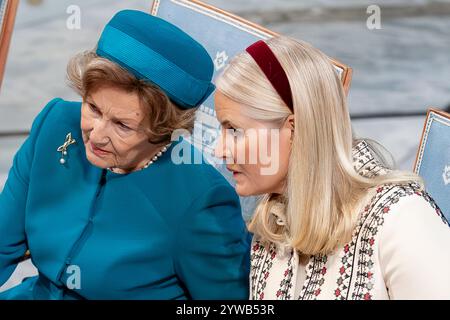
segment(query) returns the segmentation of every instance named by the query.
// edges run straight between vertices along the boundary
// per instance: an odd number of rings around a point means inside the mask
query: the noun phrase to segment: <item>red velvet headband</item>
[[[246,50],[253,58],[263,72],[271,83],[282,99],[289,108],[293,113],[293,108],[292,95],[290,85],[286,74],[284,70],[276,57],[270,48],[263,40],[260,40],[255,43],[249,46]]]

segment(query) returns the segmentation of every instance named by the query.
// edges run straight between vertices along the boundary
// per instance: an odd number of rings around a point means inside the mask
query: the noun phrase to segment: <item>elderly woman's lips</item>
[[[105,155],[110,153],[111,152],[102,149],[95,146],[94,144],[90,143],[91,149],[93,153],[100,156]]]

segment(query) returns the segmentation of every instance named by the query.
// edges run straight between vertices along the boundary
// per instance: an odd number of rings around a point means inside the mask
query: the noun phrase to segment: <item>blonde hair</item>
[[[67,68],[67,76],[69,84],[84,100],[88,95],[101,87],[110,86],[125,90],[127,92],[134,92],[138,95],[140,102],[147,114],[148,125],[146,128],[150,143],[156,144],[170,141],[173,132],[177,129],[184,129],[192,132],[194,125],[196,108],[184,110],[175,105],[159,87],[147,81],[138,79],[132,74],[114,62],[98,56],[92,51],[87,51],[78,54],[69,61]]]
[[[356,205],[369,189],[381,184],[417,182],[421,185],[421,179],[412,173],[394,171],[372,178],[364,177],[357,173],[353,165],[352,153],[353,141],[350,117],[346,105],[346,99],[341,82],[329,58],[309,44],[286,37],[275,37],[266,41],[279,60],[288,77],[292,92],[295,128],[293,133],[286,189],[284,194],[267,194],[263,196],[249,224],[249,229],[261,242],[294,247],[303,257],[319,254],[327,254],[350,240],[357,218]],[[281,123],[292,114],[248,52],[243,52],[233,59],[225,71],[217,80],[217,88],[229,98],[243,105],[242,112],[253,119]]]

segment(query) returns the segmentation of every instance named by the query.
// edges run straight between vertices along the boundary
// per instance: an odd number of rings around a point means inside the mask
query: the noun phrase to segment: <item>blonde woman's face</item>
[[[218,119],[222,126],[222,130],[215,151],[215,156],[225,160],[227,164],[227,169],[232,172],[236,183],[236,192],[242,196],[258,195],[268,193],[282,193],[284,189],[288,172],[290,150],[291,128],[289,119],[285,121],[283,125],[252,119],[243,113],[244,106],[230,99],[220,92],[216,90],[215,99],[215,107]]]
[[[81,129],[86,152],[87,159],[94,165],[101,168],[117,168],[118,172],[126,173],[145,165],[149,161],[149,157],[154,150],[154,146],[148,142],[148,137],[145,131],[146,116],[145,112],[139,103],[139,99],[136,93],[130,93],[117,88],[107,87],[101,87],[89,95],[83,102],[81,112]]]

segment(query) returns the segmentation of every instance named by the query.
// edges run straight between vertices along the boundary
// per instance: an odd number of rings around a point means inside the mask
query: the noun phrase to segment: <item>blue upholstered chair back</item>
[[[448,221],[450,221],[450,114],[436,109],[429,109],[425,123],[421,141],[417,155],[414,171],[424,178],[426,189],[434,199],[444,214]]]

